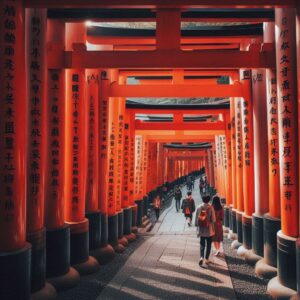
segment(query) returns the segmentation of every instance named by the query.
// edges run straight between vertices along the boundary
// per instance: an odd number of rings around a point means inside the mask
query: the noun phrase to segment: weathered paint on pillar
[[[279,145],[281,202],[281,210],[282,230],[283,234],[294,237],[299,237],[299,216],[298,205],[299,189],[298,174],[299,170],[298,161],[298,113],[296,71],[296,60],[295,9],[283,9],[275,8],[275,19],[276,29],[275,33],[276,41],[277,86],[278,100]]]
[[[0,206],[0,252],[8,252],[23,248],[26,242],[26,194],[25,189],[26,183],[25,179],[26,173],[26,125],[27,107],[25,91],[25,66],[24,23],[24,10],[22,1],[7,1],[0,1],[0,10],[1,14],[0,31],[1,40],[0,47],[0,92],[1,97],[0,106],[0,178],[1,181],[0,188],[1,201]]]

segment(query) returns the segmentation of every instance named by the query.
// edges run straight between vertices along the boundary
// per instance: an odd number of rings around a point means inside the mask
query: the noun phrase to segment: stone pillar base
[[[98,262],[94,257],[90,256],[88,256],[88,259],[84,262],[78,264],[74,264],[73,267],[78,271],[80,275],[88,275],[94,273],[98,271],[100,267]]]
[[[241,256],[244,256],[245,252],[246,251],[252,249],[252,216],[248,216],[245,214],[243,214],[242,219],[242,225],[243,239],[243,243],[244,251],[242,251],[240,252],[244,254]]]
[[[43,288],[36,292],[31,294],[31,300],[54,300],[57,298],[57,294],[55,288],[50,284],[46,282]]]
[[[25,247],[17,251],[4,253],[0,253],[0,279],[1,277],[0,286],[0,299],[19,299],[30,300],[31,281],[30,283],[31,251],[31,246],[28,242]]]
[[[78,272],[74,269],[70,267],[70,227],[66,225],[60,228],[47,230],[46,235],[46,271],[47,281],[55,287],[57,291],[66,290],[75,287],[79,283],[80,277]]]
[[[277,259],[278,265],[277,263],[278,273],[278,279],[280,283],[290,289],[295,290],[297,289],[296,260],[296,239],[292,237],[287,236],[282,233],[282,231],[277,232]]]
[[[297,292],[296,291],[285,286],[281,284],[278,277],[275,277],[269,281],[267,288],[267,293],[272,296],[272,298],[276,299],[280,299],[285,300],[283,299],[290,300],[291,297],[295,297],[297,294]]]
[[[125,247],[119,243],[118,236],[118,214],[114,214],[116,215],[108,216],[108,240],[111,245],[116,253],[120,253],[124,251],[125,249]]]
[[[258,277],[266,279],[271,279],[277,276],[277,268],[273,267],[266,263],[264,258],[258,261],[255,266],[255,272]]]
[[[102,219],[101,221],[102,216],[100,212],[101,211],[97,212],[90,212],[86,213],[86,217],[89,221],[89,250],[91,251],[95,249],[97,249],[101,247],[101,227]]]
[[[237,250],[237,255],[242,256],[240,257],[245,257],[246,253],[250,250],[246,248],[245,248],[243,244],[242,246],[240,246]]]
[[[250,265],[252,266],[256,266],[255,265],[258,261],[262,259],[262,257],[257,255],[257,254],[254,253],[253,249],[248,251],[247,251],[244,257],[246,262]]]
[[[105,264],[111,261],[115,256],[115,252],[112,246],[108,244],[107,245],[94,250],[90,251],[91,256],[95,257],[101,265]]]
[[[241,244],[238,240],[234,240],[231,245],[231,249],[234,250],[235,250],[242,246],[242,242]]]
[[[134,242],[135,241],[137,237],[136,234],[132,233],[130,234],[129,234],[125,236],[129,243]]]
[[[82,275],[90,274],[95,272],[99,270],[99,265],[96,259],[90,256],[89,255],[89,241],[88,220],[86,219],[79,223],[72,224],[71,228],[70,243],[70,248],[71,246],[70,253],[71,253],[70,258],[71,265]],[[86,231],[85,229],[86,226]]]
[[[263,224],[264,220],[263,216],[257,214],[253,214],[252,217],[253,217],[252,224],[252,247],[255,254],[261,257],[265,256],[264,255],[264,231]]]
[[[243,212],[241,212],[237,211],[236,214],[237,233],[237,239],[240,244],[244,243],[243,242],[243,225],[242,220]]]

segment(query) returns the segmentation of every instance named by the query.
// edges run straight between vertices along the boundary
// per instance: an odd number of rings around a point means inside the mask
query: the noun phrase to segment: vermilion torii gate
[[[143,204],[148,193],[157,186],[204,166],[210,183],[226,201],[226,225],[230,230],[230,236],[238,239],[233,244],[249,263],[256,263],[256,274],[272,279],[268,286],[269,293],[276,297],[289,297],[299,291],[299,243],[295,242],[299,235],[299,137],[297,64],[300,49],[296,42],[299,34],[299,2],[295,0],[192,0],[176,0],[167,3],[157,0],[70,1],[2,0],[0,4],[1,17],[0,30],[0,242],[0,299],[54,299],[57,291],[72,287],[78,283],[79,276],[93,272],[116,253],[123,251],[129,241],[133,240],[144,215]],[[187,8],[274,8],[275,16],[266,15],[242,18],[212,15],[207,22],[238,20],[251,23],[263,22],[263,30],[226,36],[207,36],[207,32],[194,36],[187,36],[180,26],[181,21],[197,21],[205,17],[188,15]],[[96,35],[85,23],[88,15],[74,11],[77,19],[67,13],[70,8],[89,8],[121,11],[129,8],[150,10],[151,16],[133,18],[128,16],[125,20],[156,21],[156,30],[152,36],[126,37]],[[210,97],[230,98],[230,107],[213,106],[204,108],[166,107],[126,107],[126,97]],[[172,142],[208,142],[211,146],[197,154],[192,164],[191,159],[192,150],[172,151],[163,145]],[[171,122],[147,122],[135,119],[137,113],[154,114],[173,114]],[[187,122],[184,115],[214,116],[198,122]],[[228,76],[229,84],[220,84],[208,76]],[[144,76],[137,85],[129,85],[126,79],[131,76]],[[93,22],[104,20],[104,11],[99,11],[100,17],[92,17]],[[157,165],[156,181],[148,170]],[[121,18],[108,16],[109,20],[117,21]],[[296,272],[296,260],[298,264],[298,276]]]

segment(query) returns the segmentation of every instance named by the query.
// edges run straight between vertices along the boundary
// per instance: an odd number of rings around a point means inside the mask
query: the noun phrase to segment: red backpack
[[[209,208],[205,209],[201,209],[201,210],[198,216],[198,226],[204,228],[208,228],[209,226],[208,214],[208,210]]]

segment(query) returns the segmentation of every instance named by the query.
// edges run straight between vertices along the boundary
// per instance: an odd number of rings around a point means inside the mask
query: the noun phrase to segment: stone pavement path
[[[231,280],[226,263],[224,259],[218,258],[212,256],[213,263],[207,270],[198,266],[199,254],[199,240],[196,236],[196,231],[195,227],[188,227],[185,219],[182,213],[177,213],[175,207],[175,202],[164,212],[144,243],[138,248],[137,248],[117,274],[103,290],[97,299],[167,299],[236,299]],[[197,206],[201,200],[198,187],[198,182],[196,182],[193,196]],[[187,195],[185,187],[183,190],[183,196]]]

